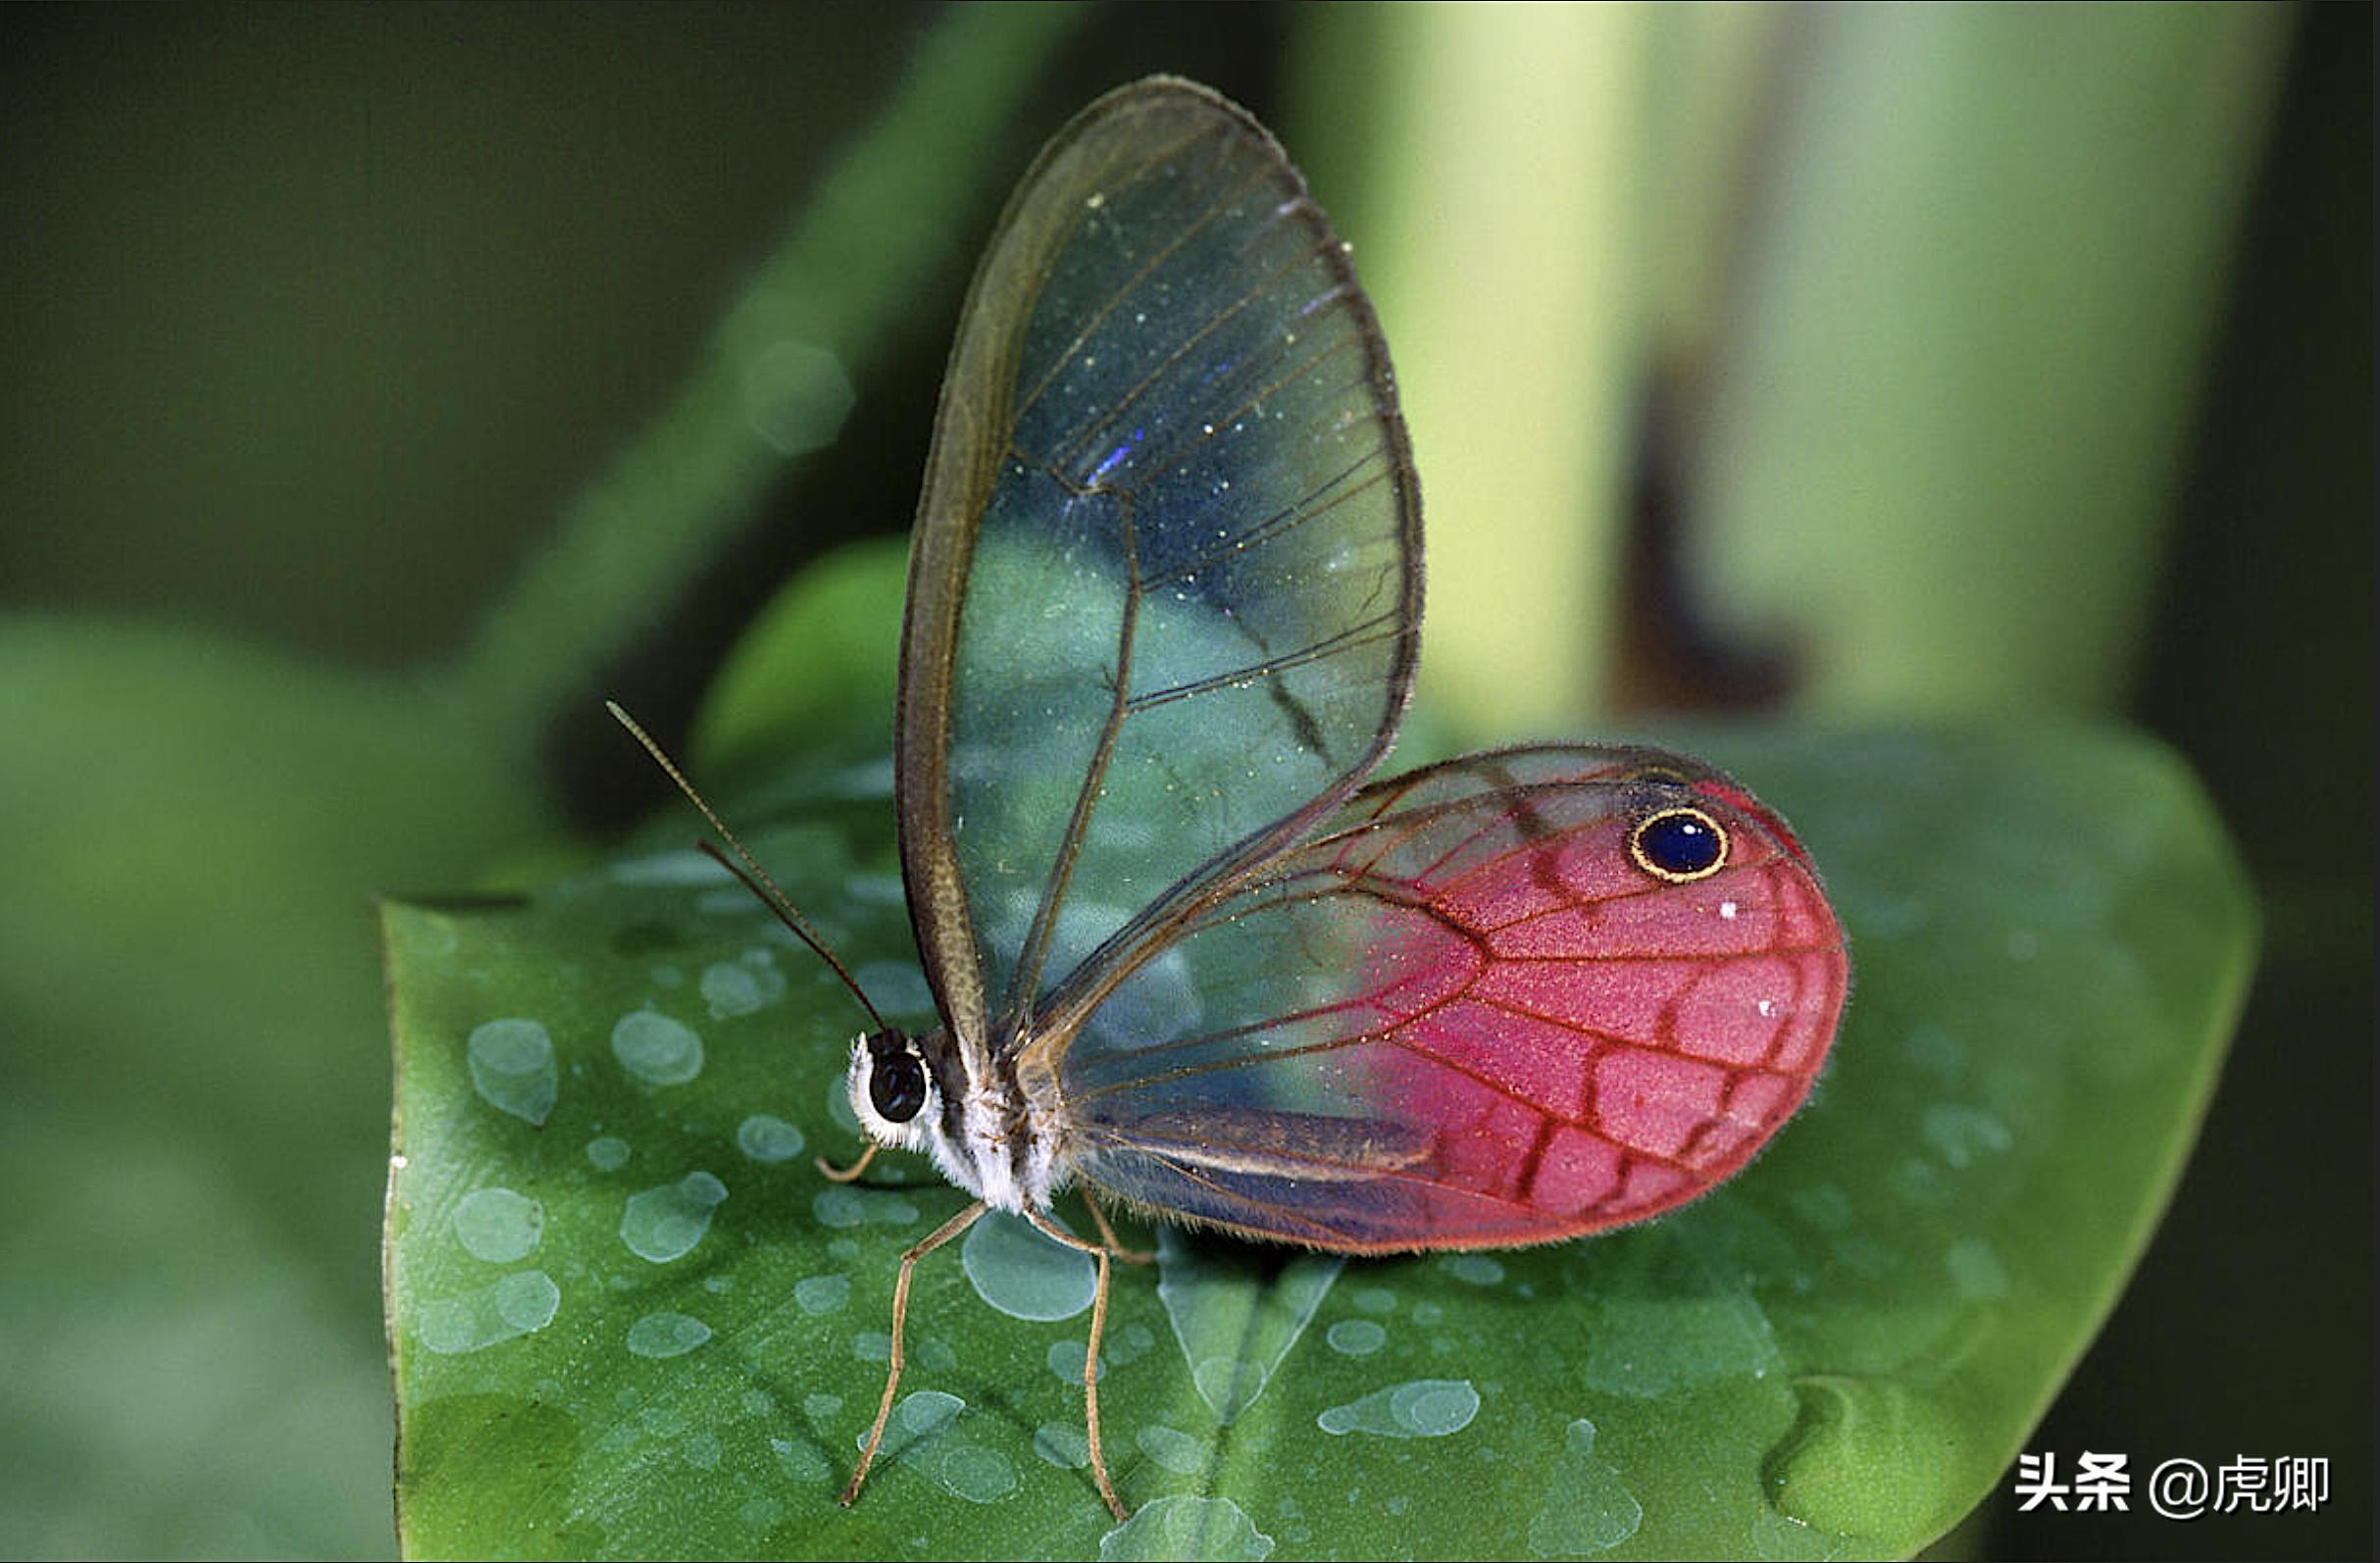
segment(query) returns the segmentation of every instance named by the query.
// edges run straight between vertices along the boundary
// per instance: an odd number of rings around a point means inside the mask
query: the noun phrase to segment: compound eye
[[[1641,870],[1668,882],[1687,882],[1707,877],[1726,864],[1729,842],[1727,832],[1713,818],[1698,809],[1681,806],[1661,809],[1639,824],[1629,840],[1631,854]]]
[[[876,1111],[888,1123],[901,1124],[913,1119],[925,1105],[927,1094],[925,1074],[921,1060],[915,1053],[905,1049],[879,1055],[872,1060],[869,1087],[871,1101]]]

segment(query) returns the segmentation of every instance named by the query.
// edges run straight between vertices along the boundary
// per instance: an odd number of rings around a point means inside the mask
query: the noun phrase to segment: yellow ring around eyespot
[[[1692,882],[1708,877],[1726,866],[1733,843],[1728,832],[1712,817],[1702,810],[1684,806],[1673,806],[1658,810],[1639,823],[1629,836],[1629,851],[1638,867],[1653,877],[1670,883]],[[1697,821],[1712,833],[1718,844],[1718,852],[1709,865],[1698,870],[1681,873],[1665,869],[1652,861],[1643,847],[1644,834],[1655,826],[1682,816]]]

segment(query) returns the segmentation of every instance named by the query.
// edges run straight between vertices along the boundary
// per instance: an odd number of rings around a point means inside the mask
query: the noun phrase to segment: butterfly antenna
[[[703,840],[697,844],[775,913],[777,917],[832,969],[872,1020],[878,1033],[891,1030],[846,967],[808,925],[792,903],[655,740],[616,702],[605,700],[606,709],[652,757],[734,853],[738,862],[730,860],[713,841]]]

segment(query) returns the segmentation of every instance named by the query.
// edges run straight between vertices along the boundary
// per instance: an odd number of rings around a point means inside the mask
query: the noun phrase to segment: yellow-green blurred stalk
[[[1400,370],[1430,518],[1431,618],[1424,689],[1466,738],[1545,729],[1606,705],[1620,600],[1619,547],[1641,397],[1656,369],[1682,419],[1681,485],[1692,591],[1724,630],[1794,653],[1798,702],[1825,716],[2106,710],[2124,696],[2291,15],[2279,7],[1319,7],[1300,35],[1291,139],[1358,250]]]

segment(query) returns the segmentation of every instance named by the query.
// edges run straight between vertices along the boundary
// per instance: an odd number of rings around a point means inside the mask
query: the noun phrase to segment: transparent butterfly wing
[[[1719,774],[1680,757],[1643,749],[1543,748],[1469,757],[1367,787],[1326,833],[1201,908],[1092,1004],[1056,1065],[1073,1170],[1100,1190],[1149,1209],[1256,1235],[1349,1251],[1506,1245],[1567,1237],[1642,1219],[1696,1195],[1738,1170],[1801,1102],[1830,1046],[1848,982],[1843,936],[1806,857],[1781,823]],[[1637,821],[1683,803],[1721,823],[1731,841],[1721,869],[1691,883],[1664,882],[1636,864],[1627,842]]]
[[[1385,752],[1409,690],[1420,598],[1417,491],[1384,348],[1345,253],[1275,142],[1241,111],[1190,83],[1155,79],[1110,94],[1059,134],[1019,187],[978,275],[951,361],[913,546],[898,725],[898,797],[911,911],[937,998],[962,1048],[1013,1046],[1038,998],[1210,882],[1275,851],[1341,804]]]

